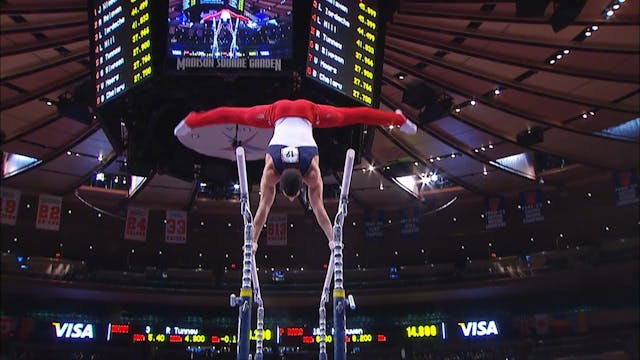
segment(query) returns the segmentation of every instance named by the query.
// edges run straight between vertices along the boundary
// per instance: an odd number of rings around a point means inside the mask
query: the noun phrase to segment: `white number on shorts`
[[[281,149],[281,158],[284,163],[298,163],[299,161],[299,156],[298,149],[295,147],[285,147]]]

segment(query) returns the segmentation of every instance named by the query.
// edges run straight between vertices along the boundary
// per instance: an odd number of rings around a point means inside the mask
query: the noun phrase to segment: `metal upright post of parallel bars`
[[[251,324],[252,292],[252,279],[256,290],[256,301],[259,305],[258,314],[258,323],[259,327],[256,351],[256,360],[262,359],[262,326],[264,311],[262,307],[262,301],[259,294],[259,286],[257,280],[257,273],[255,265],[255,261],[252,251],[253,218],[250,209],[245,156],[244,150],[241,146],[236,149],[236,155],[240,187],[241,211],[244,222],[244,237],[243,254],[242,283],[239,297],[234,294],[230,295],[230,305],[239,307],[237,342],[237,360],[250,360],[250,340]]]
[[[347,351],[345,338],[346,332],[346,307],[348,304],[351,309],[355,309],[355,303],[352,296],[345,297],[345,291],[343,283],[343,251],[342,233],[343,225],[347,212],[348,197],[355,154],[354,149],[349,149],[346,154],[341,191],[338,210],[335,218],[333,230],[334,240],[334,245],[326,275],[320,303],[319,314],[320,349],[319,356],[320,360],[327,360],[326,345],[326,311],[325,306],[328,301],[330,284],[332,275],[334,279],[333,302],[333,328],[334,360],[345,360]]]

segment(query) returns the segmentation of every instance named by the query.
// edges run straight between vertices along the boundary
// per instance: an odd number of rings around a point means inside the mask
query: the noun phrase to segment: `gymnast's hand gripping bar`
[[[319,360],[327,360],[326,347],[326,312],[325,305],[328,301],[330,284],[332,275],[334,279],[333,302],[333,310],[334,319],[333,323],[334,331],[333,335],[334,351],[334,360],[342,360],[346,359],[346,344],[345,340],[346,326],[346,316],[345,311],[347,302],[352,309],[356,307],[351,294],[348,299],[348,302],[345,298],[345,292],[343,283],[342,228],[347,212],[348,197],[355,155],[354,149],[349,149],[346,154],[340,198],[338,210],[335,218],[333,231],[334,235],[334,246],[329,263],[325,280],[319,308],[320,346]]]

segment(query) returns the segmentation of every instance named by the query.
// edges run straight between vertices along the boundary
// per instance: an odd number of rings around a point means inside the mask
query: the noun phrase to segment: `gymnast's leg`
[[[335,107],[327,105],[317,105],[317,118],[313,126],[318,128],[339,127],[358,124],[362,124],[378,126],[399,126],[400,130],[408,134],[414,134],[418,131],[416,125],[409,120],[399,109],[393,113],[366,107]]]

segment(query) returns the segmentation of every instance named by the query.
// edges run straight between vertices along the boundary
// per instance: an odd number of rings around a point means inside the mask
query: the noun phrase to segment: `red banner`
[[[37,211],[36,228],[46,230],[59,231],[60,226],[62,197],[41,194],[39,198],[39,203]]]
[[[183,211],[166,210],[166,214],[165,237],[165,242],[169,243],[178,244],[186,244],[187,224],[187,213]]]
[[[124,238],[128,240],[145,241],[146,239],[148,220],[148,208],[129,207],[127,213],[126,223],[125,227]]]
[[[287,214],[270,214],[267,223],[267,245],[282,246],[287,246]]]
[[[11,225],[15,225],[16,223],[19,205],[20,203],[21,192],[18,190],[6,188],[2,188],[0,196],[0,223],[5,224]]]

